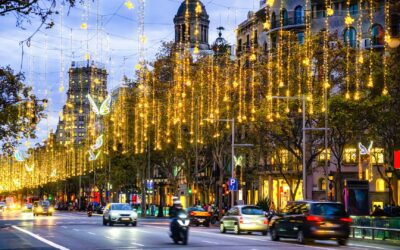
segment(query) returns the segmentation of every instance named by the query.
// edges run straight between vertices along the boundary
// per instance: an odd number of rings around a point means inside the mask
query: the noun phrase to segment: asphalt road
[[[144,219],[140,220],[137,227],[118,225],[111,227],[102,225],[101,216],[96,216],[89,218],[84,214],[76,213],[66,213],[56,212],[54,216],[40,216],[34,218],[31,213],[11,212],[0,212],[0,249],[81,249],[85,250],[94,249],[208,249],[251,250],[272,249],[276,250],[307,249],[325,250],[330,249],[346,249],[359,250],[363,249],[372,250],[389,250],[400,249],[400,247],[360,241],[351,241],[347,247],[340,247],[334,242],[316,242],[309,245],[299,245],[293,240],[285,240],[278,242],[271,241],[269,237],[254,233],[250,235],[221,234],[217,227],[206,228],[202,227],[191,227],[189,234],[189,242],[187,246],[173,244],[168,234],[170,222],[166,219]]]

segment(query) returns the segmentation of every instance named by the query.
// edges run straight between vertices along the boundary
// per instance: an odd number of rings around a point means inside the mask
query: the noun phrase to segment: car
[[[0,211],[5,211],[6,209],[6,203],[4,202],[0,202]]]
[[[288,204],[283,213],[272,217],[269,224],[271,237],[272,241],[277,241],[281,238],[295,238],[299,243],[303,244],[313,240],[336,240],[339,245],[346,245],[349,237],[352,220],[346,213],[344,205],[338,202],[316,201],[296,201]]]
[[[29,203],[26,203],[23,208],[23,212],[31,212],[33,207],[33,204]]]
[[[260,232],[264,235],[267,235],[268,231],[268,220],[266,217],[266,213],[260,208],[256,206],[250,205],[239,205],[232,208],[221,218],[220,225],[220,232],[224,233],[229,230],[233,230],[235,234],[239,234],[244,231],[250,234],[253,232]]]
[[[209,228],[211,219],[211,214],[200,207],[191,207],[187,209],[187,212],[189,216],[190,221],[190,225],[194,225],[197,226],[201,225],[201,224]]]
[[[110,227],[111,226],[115,224],[123,224],[128,227],[130,223],[133,226],[137,226],[137,220],[138,216],[136,211],[132,209],[130,205],[127,203],[109,203],[111,204],[107,204],[103,214],[103,224],[105,227],[108,223]]]
[[[33,214],[34,216],[43,215],[52,216],[54,212],[54,208],[51,206],[49,201],[35,201],[33,205]]]

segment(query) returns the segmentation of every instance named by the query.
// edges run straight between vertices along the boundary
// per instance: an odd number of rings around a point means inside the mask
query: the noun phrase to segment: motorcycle
[[[92,217],[93,211],[87,211],[87,213],[88,217]]]
[[[190,220],[186,214],[182,213],[178,215],[178,217],[171,222],[171,231],[172,231],[170,236],[173,240],[175,244],[177,244],[181,241],[183,245],[187,245],[188,241],[188,236]]]

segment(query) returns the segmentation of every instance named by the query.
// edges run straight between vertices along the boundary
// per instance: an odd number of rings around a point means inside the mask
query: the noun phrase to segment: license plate
[[[321,227],[323,227],[336,228],[340,226],[340,225],[332,223],[327,222],[327,223],[322,224]]]
[[[131,219],[127,218],[121,218],[122,221],[129,221]]]
[[[199,222],[204,222],[204,219],[199,219]]]

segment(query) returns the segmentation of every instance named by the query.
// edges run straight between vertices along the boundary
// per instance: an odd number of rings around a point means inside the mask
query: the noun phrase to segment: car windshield
[[[131,210],[131,207],[127,204],[112,204],[111,209],[114,210]]]
[[[192,211],[198,211],[202,212],[206,211],[202,208],[198,207],[193,207],[187,210]]]
[[[264,211],[257,207],[252,207],[248,206],[250,207],[243,207],[242,210],[242,214],[247,215],[264,215]]]
[[[43,201],[42,204],[44,206],[49,206],[50,205],[49,201]]]
[[[315,203],[317,204],[312,204],[312,208],[311,211],[313,215],[332,216],[345,216],[346,214],[344,207],[342,204],[330,203]]]

